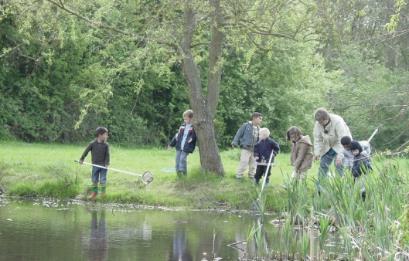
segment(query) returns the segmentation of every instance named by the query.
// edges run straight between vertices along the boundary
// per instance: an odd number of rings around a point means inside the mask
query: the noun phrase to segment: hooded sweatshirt
[[[312,150],[313,146],[311,141],[310,136],[306,135],[307,136],[302,136],[297,142],[293,143],[292,149],[291,152],[291,162],[292,166],[294,166],[296,172],[304,172],[310,169],[312,165],[313,159],[313,154]]]
[[[344,155],[343,156],[344,149],[340,141],[342,137],[347,136],[352,137],[351,133],[348,126],[343,119],[339,116],[334,114],[330,114],[330,122],[325,128],[317,122],[315,123],[314,132],[314,154],[317,156],[322,156],[326,154],[332,148],[337,154],[337,159],[343,159]]]

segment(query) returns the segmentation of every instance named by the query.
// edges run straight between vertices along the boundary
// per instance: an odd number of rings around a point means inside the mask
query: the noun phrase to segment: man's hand
[[[337,166],[341,165],[342,163],[342,159],[340,158],[336,158],[336,161],[335,162]]]

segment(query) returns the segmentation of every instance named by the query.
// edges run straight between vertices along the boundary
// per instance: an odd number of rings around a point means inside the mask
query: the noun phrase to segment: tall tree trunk
[[[220,88],[220,84],[222,69],[222,48],[224,37],[222,30],[223,18],[222,12],[220,4],[220,0],[210,0],[211,4],[213,8],[212,20],[211,25],[211,40],[209,44],[209,57],[208,80],[208,95],[207,99],[213,119],[215,116],[219,99]]]
[[[182,56],[183,66],[183,71],[189,87],[190,104],[195,113],[193,125],[194,124],[198,139],[200,154],[200,158],[202,170],[208,172],[213,172],[219,175],[223,175],[224,171],[216,141],[214,128],[213,117],[214,114],[211,111],[208,100],[203,94],[200,76],[200,72],[194,59],[191,49],[193,35],[196,28],[196,21],[195,14],[189,1],[186,1],[184,13],[184,33],[182,42],[179,50]]]

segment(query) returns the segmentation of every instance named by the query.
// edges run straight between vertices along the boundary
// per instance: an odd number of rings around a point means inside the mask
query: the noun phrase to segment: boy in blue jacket
[[[254,156],[257,163],[257,167],[255,177],[255,181],[257,185],[266,171],[268,167],[268,163],[271,155],[273,153],[271,164],[272,165],[274,161],[275,156],[279,153],[280,147],[278,143],[274,140],[270,138],[270,131],[266,128],[261,128],[259,133],[260,135],[260,141],[255,145],[254,150]],[[269,181],[269,177],[271,174],[271,167],[270,165],[267,175],[266,180],[266,185]]]
[[[170,146],[176,148],[176,171],[178,176],[187,175],[187,158],[188,154],[193,153],[196,145],[196,134],[194,128],[192,124],[193,114],[193,110],[188,110],[183,113],[184,122],[180,127],[178,132],[171,141]]]

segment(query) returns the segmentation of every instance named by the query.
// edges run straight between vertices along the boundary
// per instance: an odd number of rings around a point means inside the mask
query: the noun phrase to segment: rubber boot
[[[100,197],[104,198],[106,194],[106,186],[105,185],[101,185],[100,188]]]
[[[98,187],[94,185],[92,188],[92,191],[88,198],[90,200],[95,201],[96,198],[98,193]]]

